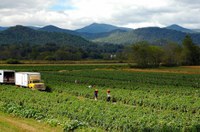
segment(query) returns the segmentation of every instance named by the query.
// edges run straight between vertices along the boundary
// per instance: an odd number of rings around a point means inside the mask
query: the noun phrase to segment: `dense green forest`
[[[11,59],[26,60],[73,60],[92,59],[113,59],[109,57],[112,54],[119,53],[117,52],[122,52],[122,50],[124,46],[119,45],[107,44],[97,44],[89,45],[86,47],[78,47],[66,45],[61,45],[53,43],[47,43],[43,45],[19,44],[14,44],[0,45],[0,59],[3,60]]]

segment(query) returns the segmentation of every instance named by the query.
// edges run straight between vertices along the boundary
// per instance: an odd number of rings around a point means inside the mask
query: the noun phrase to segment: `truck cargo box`
[[[15,85],[21,86],[24,87],[28,87],[28,86],[30,82],[30,81],[35,80],[41,80],[41,78],[40,73],[36,72],[16,72],[15,75]]]
[[[0,70],[0,83],[3,84],[14,84],[15,82],[15,71],[13,70]]]

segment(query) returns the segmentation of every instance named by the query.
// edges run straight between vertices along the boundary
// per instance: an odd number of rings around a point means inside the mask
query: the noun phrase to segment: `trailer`
[[[13,70],[0,70],[0,83],[3,84],[15,84],[15,71]]]
[[[15,85],[22,87],[26,87],[28,88],[41,90],[45,90],[46,88],[42,80],[41,81],[41,76],[39,72],[16,72],[15,75]]]

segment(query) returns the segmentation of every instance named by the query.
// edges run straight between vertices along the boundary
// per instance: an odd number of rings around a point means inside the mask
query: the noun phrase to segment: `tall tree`
[[[196,65],[200,64],[200,53],[199,49],[200,51],[199,47],[194,44],[190,36],[188,35],[186,35],[183,41],[183,46],[182,57],[182,61],[184,65]]]
[[[132,53],[133,51],[133,59],[137,64],[139,67],[144,67],[142,68],[147,67],[148,67],[148,43],[146,42],[137,42],[139,43],[134,44],[132,48],[133,49]]]
[[[163,46],[164,54],[162,60],[163,64],[167,66],[171,66],[180,65],[181,63],[181,57],[182,47],[176,43],[174,43],[170,42],[172,43],[167,43],[167,44]]]
[[[133,57],[134,61],[138,64],[139,67],[144,67],[142,68],[149,67],[156,67],[160,65],[158,64],[160,64],[163,53],[163,51],[160,47],[156,46],[152,46],[150,45],[146,42],[140,42],[138,43],[133,45],[132,50],[133,48]]]
[[[162,60],[163,53],[163,49],[161,47],[157,46],[149,46],[148,50],[149,50],[148,54],[149,52],[149,58],[148,56],[149,60],[150,65],[154,67],[158,67]]]

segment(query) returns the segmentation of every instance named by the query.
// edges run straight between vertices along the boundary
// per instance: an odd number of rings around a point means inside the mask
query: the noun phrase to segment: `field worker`
[[[107,102],[110,102],[111,97],[110,94],[110,90],[108,88],[107,93]]]
[[[98,89],[95,89],[94,94],[95,100],[97,100],[98,96]]]

